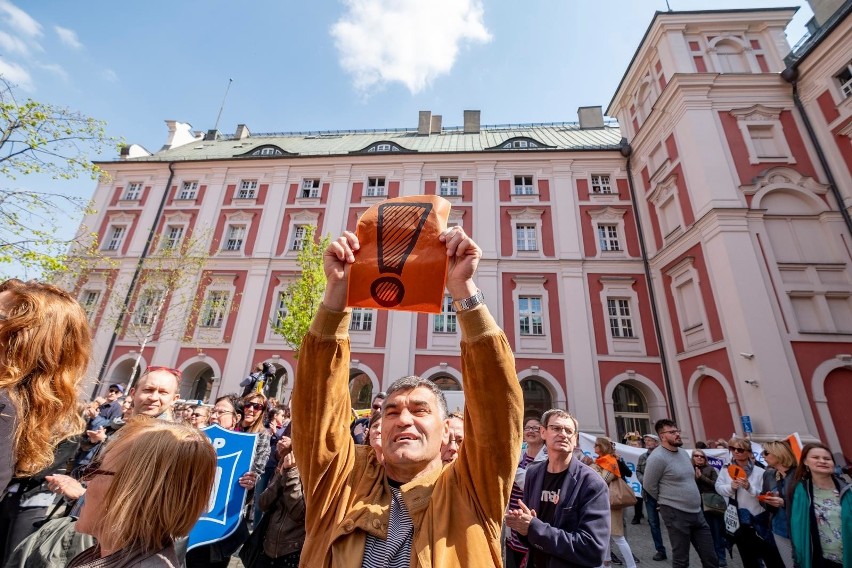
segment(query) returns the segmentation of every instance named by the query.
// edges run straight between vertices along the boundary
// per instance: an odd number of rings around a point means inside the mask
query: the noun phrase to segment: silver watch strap
[[[464,311],[485,303],[485,299],[481,290],[477,290],[476,294],[472,296],[458,300],[453,300],[453,307],[456,312]]]

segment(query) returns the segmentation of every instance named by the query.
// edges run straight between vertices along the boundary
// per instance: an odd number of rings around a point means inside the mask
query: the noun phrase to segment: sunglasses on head
[[[175,376],[176,378],[181,379],[182,375],[182,371],[176,369],[163,366],[148,366],[145,370],[145,374],[157,371],[164,371],[169,373]]]

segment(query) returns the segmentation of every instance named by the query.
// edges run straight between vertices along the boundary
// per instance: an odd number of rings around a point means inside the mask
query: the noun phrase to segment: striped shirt
[[[518,552],[524,553],[529,549],[521,542],[519,534],[512,529],[506,542],[509,547]],[[513,483],[508,509],[515,509],[519,508],[518,501],[523,498],[523,488]],[[531,456],[524,452],[518,465],[518,467],[525,470],[529,464],[534,461],[535,456]]]
[[[411,564],[411,548],[414,529],[412,520],[401,496],[401,490],[391,485],[392,496],[387,539],[382,539],[369,534],[367,536],[362,564],[362,568],[409,568]]]

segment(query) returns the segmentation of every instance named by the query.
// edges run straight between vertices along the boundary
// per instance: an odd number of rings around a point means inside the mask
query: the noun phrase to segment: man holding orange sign
[[[378,461],[372,446],[355,446],[349,433],[350,408],[349,383],[350,353],[348,331],[350,316],[346,308],[350,271],[360,251],[359,237],[347,231],[326,249],[323,262],[328,282],[323,302],[300,349],[299,365],[292,399],[293,445],[305,489],[307,537],[301,558],[310,558],[311,566],[356,568],[363,566],[429,566],[433,568],[490,567],[501,564],[500,536],[502,519],[512,485],[521,438],[522,396],[509,343],[489,312],[473,279],[481,256],[480,247],[458,226],[433,236],[431,245],[441,247],[449,261],[445,284],[453,300],[462,335],[461,356],[466,398],[464,421],[466,429],[477,434],[476,441],[463,444],[455,461],[445,466],[441,460],[441,444],[449,439],[446,400],[433,382],[412,375],[391,383],[382,410],[381,439],[384,462]],[[418,260],[411,258],[405,245],[405,271]],[[404,292],[401,302],[414,296],[408,287]]]

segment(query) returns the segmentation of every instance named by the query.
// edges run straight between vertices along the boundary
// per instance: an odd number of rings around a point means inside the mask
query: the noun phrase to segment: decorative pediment
[[[656,206],[667,201],[675,192],[677,188],[676,182],[678,177],[677,174],[672,174],[657,184],[652,192],[648,196],[649,201]]]
[[[764,170],[761,174],[754,178],[752,185],[742,185],[739,189],[746,195],[753,195],[764,190],[768,190],[780,188],[799,188],[807,190],[812,193],[822,195],[828,192],[829,186],[818,182],[812,178],[805,176],[794,169],[788,167],[780,166]]]
[[[519,221],[530,220],[532,221],[541,219],[544,209],[527,207],[522,209],[512,209],[508,210],[509,216],[514,220]]]
[[[626,208],[607,207],[602,209],[591,211],[588,213],[593,220],[600,222],[617,222],[623,219],[626,212]]]
[[[226,218],[229,223],[246,223],[250,222],[254,218],[255,214],[251,212],[241,210],[226,215]]]
[[[761,121],[778,121],[781,112],[785,109],[774,107],[769,107],[759,104],[757,104],[750,107],[742,109],[733,109],[728,113],[739,121],[746,121],[750,122]]]

